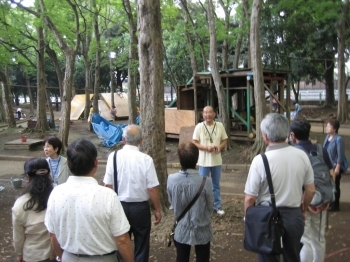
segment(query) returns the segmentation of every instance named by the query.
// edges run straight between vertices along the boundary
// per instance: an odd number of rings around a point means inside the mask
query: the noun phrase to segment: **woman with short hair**
[[[348,170],[345,170],[344,165],[345,161],[346,161],[344,140],[342,138],[338,133],[340,127],[340,123],[337,119],[332,118],[328,122],[326,126],[326,131],[327,135],[324,141],[323,147],[327,150],[330,159],[333,165],[335,180],[336,191],[335,194],[335,201],[331,205],[329,211],[340,211],[339,201],[340,197],[340,184],[341,174],[345,173]]]
[[[49,165],[51,172],[51,176],[55,186],[66,182],[68,178],[71,174],[67,164],[67,159],[64,157],[60,155],[63,146],[61,140],[58,138],[54,136],[49,136],[51,137],[46,138],[44,142],[44,152],[47,158],[48,159],[46,159]]]
[[[208,176],[204,187],[198,199],[179,222],[175,229],[174,240],[177,252],[177,262],[182,262],[189,261],[191,245],[195,245],[196,261],[207,262],[210,258],[210,243],[213,239],[213,235],[211,225],[211,216],[213,212],[213,203],[212,182]],[[189,142],[178,146],[178,154],[181,166],[181,170],[177,173],[169,175],[167,182],[167,190],[169,201],[174,211],[174,221],[182,213],[198,192],[202,182],[203,178],[196,169],[196,164],[198,160],[199,150],[195,144]]]
[[[25,176],[28,178],[28,183],[24,191],[22,196],[17,199],[12,209],[13,239],[14,246],[17,257],[17,262],[28,262],[49,261],[52,253],[50,238],[49,233],[44,223],[48,199],[53,187],[48,162],[43,158],[33,158],[26,161],[24,165]]]

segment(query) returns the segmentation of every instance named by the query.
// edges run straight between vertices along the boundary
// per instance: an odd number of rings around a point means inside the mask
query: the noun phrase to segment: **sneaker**
[[[218,214],[216,215],[223,216],[225,214],[224,210],[220,209],[222,208],[216,208],[218,209],[214,208],[214,211]]]

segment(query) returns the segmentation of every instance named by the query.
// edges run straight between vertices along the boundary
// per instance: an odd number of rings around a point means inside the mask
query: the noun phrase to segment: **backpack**
[[[316,150],[312,149],[309,153],[300,146],[296,145],[296,147],[301,149],[305,151],[309,158],[314,174],[314,180],[316,192],[310,204],[317,207],[326,204],[333,202],[334,200],[335,185],[333,179],[331,175],[328,167],[323,158],[323,150],[321,144],[316,144]]]

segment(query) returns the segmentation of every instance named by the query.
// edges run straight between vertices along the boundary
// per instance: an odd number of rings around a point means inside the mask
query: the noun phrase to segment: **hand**
[[[221,152],[220,147],[216,147],[215,145],[214,149],[215,153],[219,154]]]
[[[21,255],[19,256],[17,256],[17,260],[15,261],[19,262],[23,262],[23,256]]]
[[[211,146],[207,146],[207,150],[208,152],[212,152],[215,151],[215,147]]]
[[[153,224],[156,225],[160,223],[162,218],[161,211],[154,211],[155,221],[154,220]]]
[[[305,221],[306,218],[306,214],[307,216],[306,211],[302,211],[302,216]]]
[[[340,172],[340,168],[338,167],[336,167],[334,171],[335,176],[338,176]]]
[[[310,205],[308,208],[309,212],[313,213],[314,214],[319,214],[322,210],[322,208],[318,208],[314,206]]]

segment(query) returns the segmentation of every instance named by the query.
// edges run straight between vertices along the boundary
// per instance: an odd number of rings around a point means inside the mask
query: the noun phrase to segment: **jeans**
[[[214,209],[218,209],[221,208],[221,204],[222,200],[221,199],[220,188],[221,170],[222,166],[220,164],[219,166],[207,167],[199,166],[199,174],[202,176],[204,176],[208,177],[210,172],[211,176],[212,182],[212,186],[214,201]]]
[[[292,208],[278,207],[282,217],[285,233],[282,239],[283,245],[283,253],[282,251],[283,258],[283,262],[300,262],[300,241],[304,231],[304,220],[302,216],[301,207],[296,208]],[[280,262],[280,255],[270,255],[258,254],[258,262]]]
[[[177,255],[176,262],[189,262],[190,255],[191,245],[184,244],[174,241],[175,243]],[[210,256],[210,242],[206,243],[208,244],[200,245],[195,245],[196,261],[197,262],[209,262]]]
[[[315,262],[324,261],[325,255],[325,249],[326,243],[324,234],[325,234],[326,221],[327,217],[327,211],[323,211],[322,213],[318,214],[314,214],[308,211],[305,221],[304,233],[302,237],[301,242],[303,243],[303,247],[300,253],[301,262]]]

